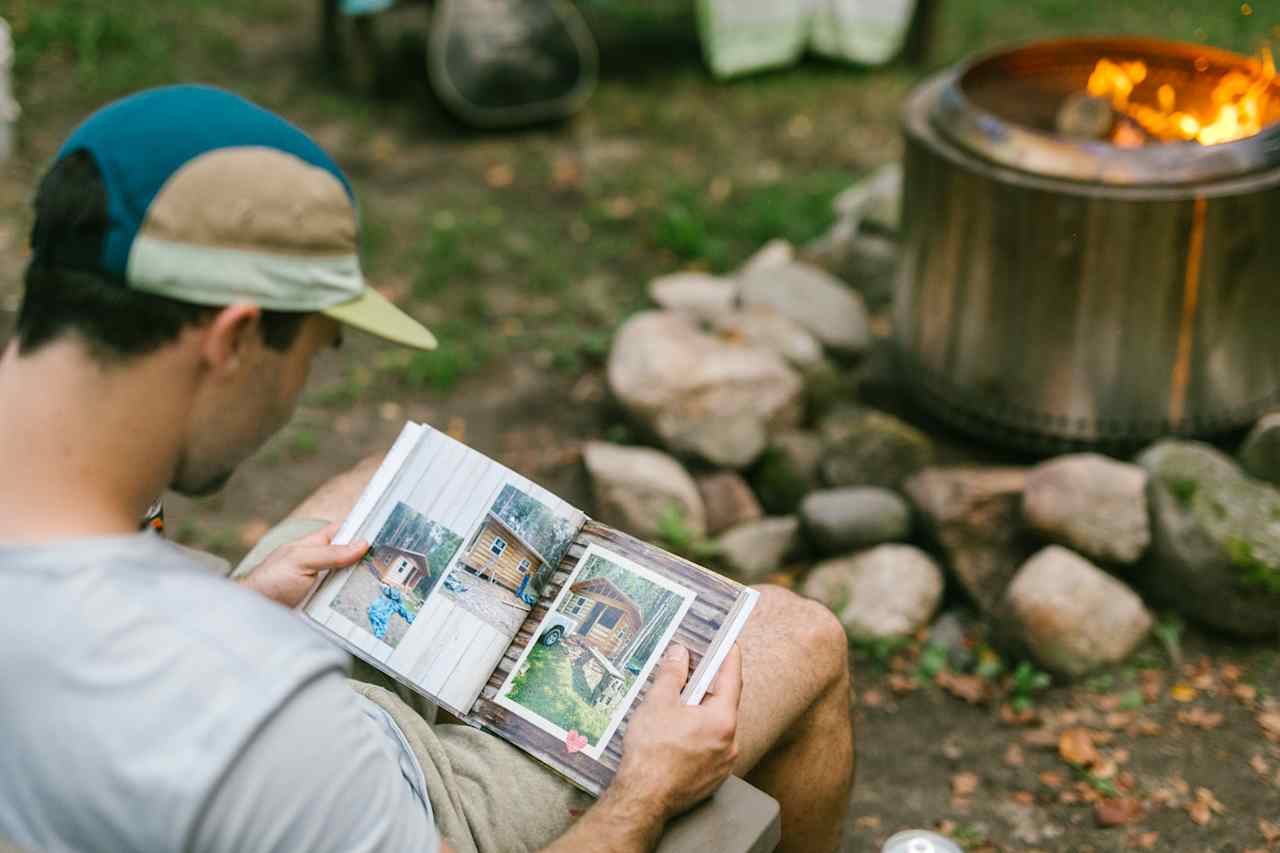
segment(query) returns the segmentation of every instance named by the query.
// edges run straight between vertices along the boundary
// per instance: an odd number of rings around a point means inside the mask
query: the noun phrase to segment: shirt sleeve
[[[396,746],[359,705],[359,698],[337,673],[316,680],[293,695],[249,742],[214,791],[193,830],[189,849],[203,853],[232,853],[236,851],[308,850],[315,853],[361,851],[438,853],[442,842],[427,808],[403,774]]]

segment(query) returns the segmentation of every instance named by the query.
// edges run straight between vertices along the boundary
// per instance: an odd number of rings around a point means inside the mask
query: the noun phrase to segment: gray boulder
[[[782,568],[787,558],[796,551],[799,541],[799,520],[793,516],[766,518],[741,524],[723,533],[717,541],[720,559],[730,572],[745,583],[756,583]]]
[[[740,300],[744,306],[769,306],[806,329],[822,344],[838,352],[856,355],[866,350],[869,344],[869,332],[865,307],[861,296],[847,285],[819,268],[805,263],[792,262],[752,265],[740,272]]]
[[[769,241],[747,260],[737,272],[738,278],[760,272],[768,267],[783,266],[793,261],[796,257],[795,246],[783,239],[774,239]]]
[[[583,456],[595,502],[597,519],[644,539],[656,539],[660,536],[661,520],[674,507],[692,534],[698,537],[706,535],[706,517],[703,502],[694,481],[677,461],[666,454],[651,448],[622,446],[600,442],[588,442],[584,447]]]
[[[737,298],[737,285],[734,280],[697,272],[680,272],[657,278],[650,282],[649,293],[652,300],[662,308],[687,315],[703,321],[713,321],[731,312],[734,308]]]
[[[673,312],[640,312],[628,320],[616,335],[606,371],[612,393],[633,417],[650,429],[671,452],[695,455],[719,467],[742,468],[754,461],[766,447],[770,433],[796,425],[803,412],[803,384],[801,378],[774,351],[727,342],[701,332],[693,320]]]
[[[819,486],[819,468],[824,450],[824,442],[818,434],[803,430],[789,430],[773,436],[766,451],[750,472],[750,478],[754,491],[767,511],[774,514],[792,513],[798,508],[805,495]]]
[[[944,581],[942,571],[926,553],[910,545],[887,544],[849,556],[828,560],[816,566],[805,579],[801,590],[804,595],[826,604],[837,616],[851,637],[858,639],[878,639],[910,636],[929,622],[941,599]]]
[[[1228,457],[1206,444],[1166,439],[1143,452],[1136,461],[1149,473],[1148,494],[1153,536],[1148,558],[1139,565],[1138,584],[1149,596],[1208,626],[1244,637],[1272,637],[1280,632],[1280,490],[1245,475]]]
[[[823,362],[823,350],[821,344],[802,326],[770,307],[758,305],[722,314],[712,321],[712,326],[723,337],[773,351],[797,368],[803,371],[813,370]]]
[[[1152,618],[1137,594],[1121,582],[1070,550],[1054,545],[1044,548],[1022,566],[1007,590],[1008,612],[1024,643],[1040,664],[1051,671],[1076,678],[1102,666],[1123,661],[1146,636],[1152,624]]]
[[[983,615],[999,617],[1006,589],[1017,571],[1036,546],[1022,523],[1020,504],[1027,473],[1025,468],[940,467],[925,469],[911,478],[905,485],[906,494],[945,553],[948,565]]]
[[[828,486],[877,486],[897,489],[909,477],[930,463],[934,455],[933,443],[925,434],[894,416],[870,408],[843,406],[825,416],[818,427],[826,445],[821,467],[821,477]]]
[[[864,548],[883,543],[904,540],[909,536],[911,523],[910,509],[904,499],[892,491],[873,487],[851,487],[818,491],[809,494],[801,504],[800,515],[811,540],[821,552],[831,554]]]
[[[1146,494],[1147,474],[1141,467],[1112,460],[1097,454],[1075,454],[1057,458],[1038,465],[1028,474],[1022,504],[1024,517],[1028,525],[1052,541],[1068,546],[1094,560],[1130,565],[1142,555],[1150,541]]]
[[[765,516],[762,507],[743,478],[735,472],[721,471],[697,478],[696,483],[706,509],[707,533],[713,536],[742,523],[759,519]]]
[[[838,216],[843,220],[852,221],[859,231],[872,230],[895,232],[899,229],[903,183],[903,169],[901,163],[893,162],[881,166],[839,194],[832,203]]]
[[[1276,485],[1280,485],[1280,412],[1275,412],[1261,418],[1247,436],[1238,453],[1241,466],[1252,477]]]

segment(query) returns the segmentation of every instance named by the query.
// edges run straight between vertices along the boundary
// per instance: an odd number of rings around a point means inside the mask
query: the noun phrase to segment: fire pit
[[[1269,58],[1256,59],[1196,45],[1149,40],[1100,38],[1044,42],[985,57],[933,76],[914,92],[905,108],[904,244],[895,304],[895,333],[908,385],[925,406],[951,422],[990,437],[1035,447],[1132,446],[1163,435],[1206,435],[1242,427],[1280,398],[1280,87]]]

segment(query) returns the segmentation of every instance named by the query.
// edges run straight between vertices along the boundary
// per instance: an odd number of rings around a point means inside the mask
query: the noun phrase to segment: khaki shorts
[[[541,849],[563,834],[594,800],[519,750],[496,737],[464,725],[434,725],[396,693],[404,688],[374,668],[356,659],[350,686],[387,710],[403,732],[422,768],[438,828],[457,853],[516,853]],[[232,573],[233,578],[246,574],[277,547],[303,537],[323,527],[326,522],[309,519],[287,519],[268,532]]]

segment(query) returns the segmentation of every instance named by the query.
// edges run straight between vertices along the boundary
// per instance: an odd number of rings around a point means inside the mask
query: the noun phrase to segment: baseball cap
[[[322,312],[344,324],[407,346],[432,350],[437,344],[431,332],[368,285],[359,264],[359,215],[351,185],[333,160],[305,133],[277,115],[233,93],[210,86],[180,85],[147,90],[107,105],[86,119],[63,144],[55,161],[84,150],[96,161],[106,191],[108,222],[99,269],[128,288],[186,302],[216,307],[245,301],[268,310]]]

